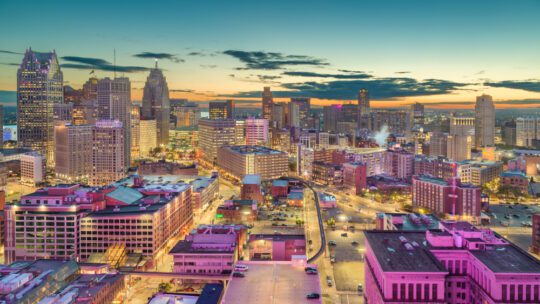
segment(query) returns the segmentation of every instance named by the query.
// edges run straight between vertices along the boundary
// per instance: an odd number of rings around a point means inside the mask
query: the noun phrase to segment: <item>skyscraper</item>
[[[411,105],[411,109],[412,127],[415,128],[419,128],[424,126],[424,105],[420,103],[417,102]]]
[[[492,98],[490,95],[484,94],[476,98],[475,113],[475,145],[477,148],[494,145],[495,119],[495,109]]]
[[[262,117],[270,121],[272,117],[273,98],[272,93],[270,89],[270,87],[264,87],[264,89],[262,93]]]
[[[246,140],[246,145],[262,145],[264,146],[268,144],[268,132],[269,128],[268,124],[268,120],[265,119],[249,118],[245,120]]]
[[[288,105],[288,113],[287,126],[290,127],[299,127],[300,125],[300,108],[298,104],[290,102]]]
[[[290,102],[298,105],[299,109],[299,113],[300,127],[303,128],[308,128],[309,126],[310,101],[310,98],[301,97],[297,97],[295,98],[291,98]]]
[[[49,166],[53,165],[54,141],[53,136],[54,130],[53,105],[63,103],[63,75],[60,69],[59,63],[55,52],[45,53],[35,52],[28,48],[25,54],[17,73],[17,123],[18,141],[20,146],[30,148],[38,152],[46,157]]]
[[[357,101],[358,99],[358,124],[360,128],[367,128],[369,127],[369,123],[370,105],[369,93],[367,89],[360,89],[362,90],[359,90]]]
[[[151,70],[146,82],[144,89],[142,107],[142,117],[145,119],[155,119],[157,124],[157,137],[158,145],[165,145],[168,143],[168,139],[170,108],[169,92],[166,80],[162,72],[158,67],[156,62],[155,68]]]
[[[93,143],[92,156],[93,164],[92,173],[90,179],[90,184],[97,186],[106,185],[116,181],[124,177],[126,171],[126,167],[124,157],[130,153],[124,151],[125,146],[124,129],[121,122],[117,120],[99,120],[93,129]]]
[[[284,127],[286,122],[286,108],[285,104],[281,103],[275,103],[272,110],[272,116],[271,127],[274,127],[280,129]]]
[[[202,157],[208,162],[213,163],[217,157],[217,152],[220,147],[228,145],[234,145],[236,142],[236,124],[235,120],[229,119],[216,120],[206,119],[200,119],[198,124],[199,136],[199,147],[202,153]]]
[[[209,102],[209,118],[212,119],[230,119],[234,118],[234,104],[232,100],[228,100],[226,101],[213,101]]]
[[[98,118],[101,120],[119,120],[124,131],[123,136],[124,149],[122,150],[125,154],[122,159],[125,161],[124,168],[129,167],[130,163],[131,127],[131,111],[132,107],[131,100],[131,88],[129,78],[122,77],[113,79],[108,78],[100,79],[98,82],[97,94],[98,102]]]
[[[143,130],[143,127],[141,123],[140,107],[137,105],[132,105],[131,110],[131,120],[130,124],[131,132],[130,155],[133,160],[141,158],[142,154],[141,152],[140,135]],[[155,123],[153,131],[156,132]],[[158,133],[154,134],[154,139],[156,138],[157,134]]]
[[[56,177],[68,182],[87,182],[92,171],[92,152],[93,142],[92,137],[93,125],[72,125],[67,123],[55,126],[55,171]]]
[[[3,124],[4,114],[3,105],[0,105],[0,148],[2,148],[3,142]]]

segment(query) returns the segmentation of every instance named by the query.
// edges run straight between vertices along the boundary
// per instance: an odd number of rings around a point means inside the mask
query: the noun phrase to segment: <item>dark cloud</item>
[[[340,72],[347,73],[351,73],[362,74],[367,72],[356,70],[341,69],[337,70]]]
[[[280,79],[281,77],[281,76],[265,75],[257,75],[257,77],[261,80],[273,80]]]
[[[302,55],[286,55],[281,53],[273,52],[251,51],[227,50],[222,53],[237,59],[246,65],[236,69],[241,70],[257,69],[264,70],[273,70],[283,68],[289,66],[309,65],[310,66],[325,66],[329,64],[321,59],[311,57]]]
[[[113,72],[113,71],[126,73],[141,72],[149,70],[150,69],[146,67],[136,66],[115,66],[109,62],[105,60],[97,58],[86,57],[72,56],[65,56],[60,58],[68,62],[69,63],[60,64],[62,68],[74,69],[85,70],[96,70]]]
[[[22,53],[16,52],[5,50],[0,50],[0,53],[10,54],[17,55],[23,55]]]
[[[17,63],[6,63],[2,62],[1,64],[0,62],[0,65],[11,66],[18,66],[21,64]]]
[[[499,104],[506,104],[523,105],[527,105],[536,104],[540,105],[540,100],[536,99],[525,99],[521,100],[512,100],[498,101],[494,103]]]
[[[200,51],[193,51],[189,53],[186,55],[191,56],[195,56],[204,57],[208,56],[213,57],[217,55],[216,52]]]
[[[409,71],[398,71],[394,73],[398,74],[408,74],[412,72]]]
[[[289,76],[308,77],[328,78],[345,79],[365,79],[370,78],[373,76],[368,74],[360,72],[348,72],[353,74],[329,74],[325,73],[307,72],[303,72],[291,71],[289,72],[285,72],[281,74]]]
[[[388,99],[411,96],[421,96],[447,94],[471,84],[465,83],[460,83],[436,79],[428,79],[420,81],[412,78],[401,78],[379,78],[363,80],[340,80],[324,82],[307,82],[287,83],[280,85],[289,91],[273,91],[274,97],[285,97],[308,96],[315,98],[325,99],[348,100],[356,98],[359,89],[364,88],[368,89],[372,99]],[[258,97],[262,93],[259,91],[240,92],[233,96],[240,97]]]
[[[531,80],[521,81],[513,81],[511,80],[495,82],[489,82],[489,81],[484,83],[485,86],[504,88],[517,89],[529,91],[534,92],[540,92],[540,80],[536,80],[532,79]]]
[[[163,59],[170,60],[170,61],[178,63],[184,62],[186,61],[182,59],[177,57],[177,55],[168,53],[164,53],[146,52],[141,52],[143,53],[134,54],[133,57],[141,58],[146,59]]]
[[[194,92],[194,90],[188,89],[170,89],[169,92],[181,92],[190,93]]]
[[[204,56],[207,55],[201,52],[191,52],[186,55],[191,56]]]

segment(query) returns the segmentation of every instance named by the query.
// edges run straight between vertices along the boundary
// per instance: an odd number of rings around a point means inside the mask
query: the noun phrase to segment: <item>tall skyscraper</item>
[[[113,79],[108,78],[100,79],[98,82],[97,94],[98,102],[98,118],[101,120],[118,120],[123,128],[124,131],[123,136],[124,149],[122,150],[125,154],[122,159],[124,160],[125,164],[124,169],[130,166],[131,157],[130,153],[131,139],[131,111],[132,107],[131,100],[131,88],[129,78],[122,77]]]
[[[206,119],[200,119],[198,127],[199,133],[199,147],[205,160],[212,163],[217,159],[217,152],[220,147],[228,145],[235,145],[237,139],[236,132],[236,124],[235,120],[229,119],[216,120]]]
[[[296,103],[289,102],[288,105],[288,113],[287,126],[290,127],[299,127],[300,125],[300,108],[298,104]]]
[[[482,94],[484,95],[479,96],[476,98],[475,113],[475,145],[477,148],[494,145],[495,121],[495,109],[491,95]]]
[[[212,119],[233,119],[234,117],[234,103],[231,99],[226,101],[213,101],[209,102],[209,118]]]
[[[324,130],[327,131],[332,132],[336,132],[337,130],[337,125],[340,120],[342,116],[341,114],[343,105],[338,104],[334,104],[336,105],[324,106],[323,109],[323,114]]]
[[[156,120],[157,126],[157,137],[158,145],[167,145],[169,134],[170,105],[168,85],[162,71],[158,68],[156,60],[155,68],[151,70],[146,82],[144,89],[142,105],[142,117],[145,119],[152,119]]]
[[[291,98],[290,103],[293,103],[298,105],[299,109],[299,113],[300,127],[303,128],[308,128],[309,126],[310,103],[310,98],[301,97],[297,97],[295,98]]]
[[[412,127],[415,128],[419,128],[424,126],[424,105],[420,103],[417,102],[411,105],[411,109]]]
[[[46,157],[49,166],[53,165],[54,141],[53,137],[54,131],[54,126],[53,109],[54,105],[63,103],[63,75],[55,52],[45,53],[35,52],[28,48],[25,54],[17,73],[17,123],[18,141],[20,146],[30,148],[38,152]]]
[[[2,148],[3,142],[3,128],[4,112],[3,105],[0,104],[0,148]]]
[[[90,184],[96,186],[106,185],[116,181],[124,177],[126,172],[125,157],[130,152],[124,153],[125,146],[124,129],[121,121],[115,120],[99,120],[93,129],[93,143],[92,156],[93,164],[92,173],[90,179]]]
[[[55,171],[56,177],[68,182],[88,182],[92,169],[92,157],[93,141],[92,137],[93,125],[72,125],[67,123],[55,126]]]
[[[270,89],[270,87],[264,87],[264,89],[262,93],[262,117],[270,121],[272,117],[273,98],[272,93]]]
[[[136,105],[132,105],[131,110],[131,123],[130,121],[131,134],[130,153],[133,160],[141,158],[142,154],[141,152],[140,135],[143,130],[142,127],[141,122],[140,107]],[[155,123],[153,131],[156,132]],[[154,134],[154,138],[156,138],[157,134],[158,133]]]
[[[273,127],[280,129],[284,127],[286,122],[286,110],[285,112],[286,107],[285,104],[281,103],[275,103],[272,110],[272,120],[270,125]]]
[[[369,117],[370,111],[370,104],[369,93],[367,89],[362,89],[360,90],[359,91],[357,100],[358,102],[358,126],[361,128],[369,128],[370,122],[369,123],[370,115]]]

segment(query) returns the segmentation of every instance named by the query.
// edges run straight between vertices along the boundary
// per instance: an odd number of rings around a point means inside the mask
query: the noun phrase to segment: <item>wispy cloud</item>
[[[412,72],[408,71],[397,71],[394,73],[399,74],[409,74]]]
[[[169,53],[146,52],[145,52],[140,52],[142,53],[134,54],[133,57],[134,57],[146,59],[162,59],[169,60],[173,62],[178,63],[184,62],[186,61],[182,59],[177,56],[177,55]]]
[[[0,53],[8,54],[17,55],[23,55],[23,53],[16,52],[5,50],[0,50]]]
[[[245,65],[236,69],[241,70],[257,69],[262,70],[272,70],[284,68],[288,66],[325,66],[329,64],[325,60],[303,55],[286,55],[282,53],[274,52],[252,51],[227,50],[222,53],[228,55],[237,59]]]
[[[534,92],[540,92],[540,80],[532,79],[531,80],[527,80],[521,81],[510,80],[495,82],[489,82],[491,81],[484,82],[485,87],[486,86],[504,88],[517,89],[529,91]]]
[[[325,78],[348,79],[366,79],[371,78],[374,76],[361,72],[348,72],[352,74],[336,74],[322,73],[310,72],[292,71],[282,72],[283,75],[292,76],[302,77]]]
[[[109,62],[103,59],[97,58],[74,56],[64,56],[60,58],[68,62],[60,65],[63,68],[83,70],[91,70],[112,71],[130,73],[147,71],[150,68],[138,66],[121,66],[117,65],[115,66]]]

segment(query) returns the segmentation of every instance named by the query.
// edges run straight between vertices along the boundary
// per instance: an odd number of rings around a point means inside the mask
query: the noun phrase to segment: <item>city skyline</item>
[[[418,101],[432,108],[474,108],[475,95],[492,94],[496,108],[536,107],[540,106],[540,60],[536,55],[540,49],[540,42],[531,38],[540,28],[535,16],[540,12],[540,5],[533,1],[474,3],[462,1],[446,3],[384,1],[380,2],[345,2],[338,7],[324,2],[297,3],[274,2],[263,10],[250,3],[211,3],[213,10],[208,10],[200,3],[180,3],[164,1],[154,4],[157,13],[149,13],[143,5],[126,6],[112,3],[105,11],[100,4],[82,9],[77,2],[67,7],[58,3],[48,4],[48,20],[56,35],[43,35],[34,30],[42,20],[40,5],[30,3],[25,10],[14,2],[1,3],[0,25],[11,30],[2,34],[3,45],[0,49],[0,102],[7,106],[14,106],[17,70],[27,47],[43,53],[56,50],[64,76],[64,84],[80,88],[94,70],[97,77],[127,76],[132,82],[132,100],[142,101],[144,81],[157,58],[169,85],[171,98],[185,98],[199,102],[234,99],[238,107],[260,107],[262,87],[270,86],[276,102],[288,101],[292,97],[310,97],[314,106],[354,102],[360,89],[366,88],[370,91],[371,107],[401,107]],[[10,26],[20,14],[26,15],[24,28]],[[158,15],[151,24],[142,21],[147,14]]]

